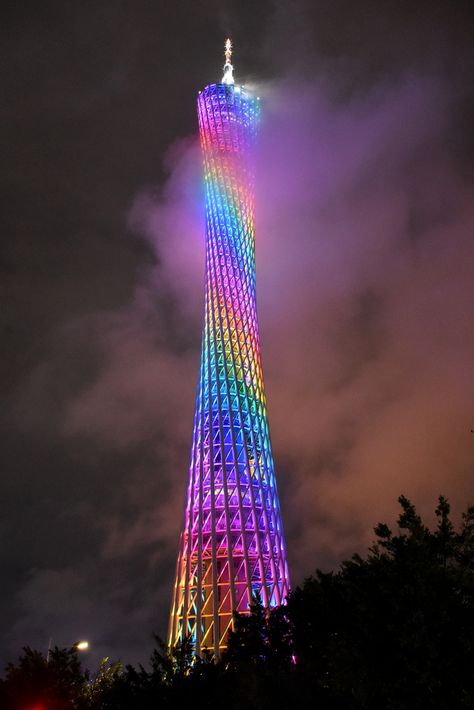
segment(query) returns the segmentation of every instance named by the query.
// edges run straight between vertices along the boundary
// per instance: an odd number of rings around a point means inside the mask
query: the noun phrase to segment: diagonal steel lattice
[[[197,655],[206,648],[218,656],[226,646],[226,639],[233,622],[233,611],[247,613],[254,594],[259,593],[266,609],[283,603],[289,591],[289,576],[265,402],[256,307],[254,204],[254,149],[260,102],[242,87],[234,85],[232,75],[230,83],[209,84],[198,96],[199,127],[204,166],[206,209],[206,278],[205,313],[185,517],[180,542],[169,629],[168,643],[172,647],[189,635]]]

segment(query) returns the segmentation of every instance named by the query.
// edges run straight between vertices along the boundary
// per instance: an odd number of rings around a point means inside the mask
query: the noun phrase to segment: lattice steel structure
[[[253,157],[260,103],[242,87],[234,85],[230,57],[230,45],[227,41],[223,82],[206,86],[198,97],[199,128],[204,164],[206,207],[206,276],[205,313],[185,518],[181,535],[170,621],[168,642],[171,647],[190,634],[198,655],[204,647],[218,655],[226,647],[226,638],[233,621],[232,611],[247,612],[253,595],[258,591],[265,606],[270,607],[283,603],[289,591],[289,579],[264,394],[257,318],[254,243],[254,176]]]

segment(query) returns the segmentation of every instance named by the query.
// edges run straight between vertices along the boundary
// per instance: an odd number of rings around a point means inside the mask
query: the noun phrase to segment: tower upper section
[[[255,140],[256,132],[259,116],[259,99],[254,97],[245,88],[234,83],[233,68],[231,63],[232,47],[231,39],[227,39],[225,46],[225,57],[224,74],[221,82],[208,85],[199,93],[198,102],[198,112],[201,143],[204,152],[204,156],[214,149],[229,155],[247,152],[248,158],[252,156],[252,147]]]
[[[254,97],[243,87],[233,84],[220,83],[207,85],[198,95],[198,114],[202,148],[206,151],[210,148],[215,148],[228,154],[248,152],[255,140],[257,126],[259,118],[259,100]]]

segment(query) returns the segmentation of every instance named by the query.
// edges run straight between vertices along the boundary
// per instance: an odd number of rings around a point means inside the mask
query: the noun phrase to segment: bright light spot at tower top
[[[230,38],[227,38],[225,42],[225,57],[224,74],[222,79],[222,83],[227,84],[234,84],[233,69],[231,62],[232,52],[232,42]]]
[[[225,42],[225,58],[227,63],[230,63],[231,59],[232,51],[232,42],[230,38],[227,38]]]

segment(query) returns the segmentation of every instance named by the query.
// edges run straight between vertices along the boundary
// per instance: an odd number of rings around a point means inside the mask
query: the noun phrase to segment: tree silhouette
[[[84,687],[88,679],[88,674],[82,670],[76,649],[60,649],[56,647],[50,651],[48,659],[40,652],[25,646],[17,664],[11,663],[7,665],[5,678],[0,687],[0,707],[4,710],[27,710],[36,708],[40,710],[62,710],[81,709],[86,707],[86,701],[84,697]]]
[[[349,708],[381,708],[401,710],[405,708],[474,708],[473,662],[474,616],[473,576],[474,509],[470,507],[464,516],[460,532],[456,534],[449,517],[449,503],[441,496],[436,511],[439,524],[433,533],[424,525],[414,506],[402,495],[399,500],[402,510],[398,520],[400,534],[394,535],[386,524],[379,524],[375,529],[377,540],[365,560],[357,555],[343,563],[339,572],[326,574],[319,571],[290,596],[287,614],[293,625],[295,649],[309,689],[320,689],[330,702],[338,702]]]

